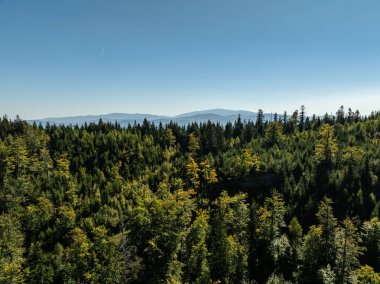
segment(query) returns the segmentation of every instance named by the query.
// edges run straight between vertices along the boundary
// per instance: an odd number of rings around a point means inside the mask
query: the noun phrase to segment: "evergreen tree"
[[[206,241],[209,229],[209,225],[208,223],[209,217],[206,211],[202,210],[197,212],[197,216],[191,227],[187,237],[186,243],[188,259],[185,268],[185,279],[192,283],[209,283],[210,279],[209,273],[208,258],[209,254]]]
[[[284,137],[282,133],[282,127],[280,123],[276,122],[270,122],[268,126],[265,131],[265,144],[269,147],[271,147],[275,145],[281,145],[281,144],[284,139]]]
[[[258,136],[260,137],[264,135],[264,122],[265,116],[264,118],[263,110],[259,109],[257,114],[256,123],[256,127]]]
[[[0,217],[0,283],[23,283],[25,280],[25,276],[23,266],[25,259],[23,254],[25,250],[23,245],[24,243],[24,236],[21,231],[20,224],[19,220],[16,217],[9,214],[1,214]]]
[[[322,266],[327,266],[328,264],[332,265],[335,263],[336,253],[336,237],[337,221],[333,213],[332,203],[331,199],[325,197],[323,201],[320,202],[319,209],[318,213],[316,214],[319,222],[319,227],[322,233],[321,236],[322,244],[321,251],[323,258]]]
[[[334,132],[333,127],[327,124],[324,124],[321,128],[319,132],[319,137],[317,143],[315,147],[315,157],[318,164],[327,164],[331,163],[336,160],[335,159],[338,151],[338,148],[336,140],[334,136]]]
[[[125,126],[101,121],[82,125],[30,125],[18,118],[13,121],[5,117],[0,120],[0,283],[280,283],[378,283],[380,266],[380,211],[379,176],[380,112],[373,112],[366,117],[349,109],[347,118],[343,110],[335,115],[306,117],[302,107],[299,113],[266,122],[262,110],[256,122],[238,120],[234,123],[194,123],[184,126],[171,122],[165,125],[146,121]],[[347,215],[358,216],[358,220],[343,217]]]
[[[301,105],[301,107],[299,119],[299,130],[300,132],[304,131],[305,127],[306,114],[305,110],[305,106],[303,105]]]
[[[336,277],[337,283],[350,283],[353,276],[354,270],[359,266],[359,262],[358,258],[362,253],[363,249],[360,245],[361,239],[356,226],[352,220],[347,217],[343,222],[337,233],[337,245],[336,268]]]

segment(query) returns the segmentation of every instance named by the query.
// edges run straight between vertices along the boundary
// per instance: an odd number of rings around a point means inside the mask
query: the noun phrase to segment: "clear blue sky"
[[[380,107],[380,0],[261,0],[209,0],[110,0],[0,0],[0,113],[13,117],[18,113],[24,119],[85,114],[103,114],[113,112],[166,114],[171,115],[183,112],[211,108],[220,108],[273,111],[293,110],[305,103],[308,113],[335,112],[341,104],[360,109],[363,114]]]

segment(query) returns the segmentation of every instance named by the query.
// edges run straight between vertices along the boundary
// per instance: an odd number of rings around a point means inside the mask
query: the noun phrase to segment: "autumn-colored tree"
[[[191,185],[192,185],[195,190],[196,190],[199,188],[200,184],[200,179],[199,174],[200,170],[198,165],[195,160],[191,157],[189,157],[189,160],[186,166],[186,173]]]
[[[200,148],[200,140],[194,133],[190,133],[188,137],[188,147],[189,151],[192,155],[196,155]]]
[[[319,132],[318,139],[318,140],[315,147],[315,157],[318,164],[325,163],[330,163],[334,161],[335,161],[338,150],[338,148],[336,140],[334,136],[334,131],[333,127],[328,124],[323,124]]]

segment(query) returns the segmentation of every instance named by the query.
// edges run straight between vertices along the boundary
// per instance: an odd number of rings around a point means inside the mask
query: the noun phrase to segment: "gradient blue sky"
[[[292,111],[304,103],[309,113],[335,112],[341,104],[369,113],[373,109],[380,109],[380,0],[267,0],[263,1],[245,0],[187,0],[0,0],[0,113],[13,117],[18,113],[24,119],[85,114],[103,114],[113,112],[166,114],[173,115],[183,112],[211,108],[245,109],[255,111],[260,107],[266,112]]]

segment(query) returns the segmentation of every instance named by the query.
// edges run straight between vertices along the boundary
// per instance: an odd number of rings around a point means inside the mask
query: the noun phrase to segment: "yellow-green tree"
[[[206,184],[213,184],[218,182],[217,174],[215,169],[211,167],[211,165],[206,161],[204,161],[200,163],[200,171],[202,175],[203,180],[205,180]]]
[[[210,239],[211,246],[210,249],[210,272],[213,281],[220,281],[223,283],[244,283],[247,279],[247,267],[248,263],[247,259],[248,251],[248,222],[249,210],[245,200],[247,195],[239,194],[232,197],[223,191],[215,204],[215,208],[212,213]]]
[[[200,183],[200,179],[199,174],[200,170],[198,165],[195,160],[191,157],[189,157],[189,160],[186,166],[186,173],[189,180],[191,184],[195,190],[199,189]]]
[[[333,127],[328,124],[323,124],[321,128],[320,129],[317,142],[315,148],[315,157],[318,164],[327,163],[329,163],[335,161],[338,150],[338,148],[336,140],[334,135],[334,131]]]
[[[241,160],[242,170],[244,173],[245,174],[249,174],[252,170],[256,172],[259,172],[261,169],[263,165],[260,159],[251,149],[247,148],[245,149],[244,149],[241,156]]]
[[[200,140],[194,133],[190,133],[188,137],[188,148],[190,152],[192,155],[196,155],[200,148]]]
[[[375,272],[373,268],[371,266],[365,265],[357,269],[354,273],[354,284],[380,284],[380,274]]]
[[[26,215],[25,222],[27,226],[27,229],[31,231],[32,232],[37,232],[42,228],[40,227],[46,226],[53,216],[54,212],[54,207],[52,203],[49,199],[43,197],[39,197],[36,204],[32,204],[27,206],[26,209]]]
[[[140,266],[134,269],[137,276],[142,283],[149,283],[162,281],[166,279],[170,279],[180,281],[182,263],[179,257],[182,246],[191,220],[194,207],[193,191],[189,190],[178,190],[173,193],[163,186],[158,192],[154,193],[146,186],[140,186],[139,190],[133,193],[133,205],[127,209],[127,222],[126,226],[127,236],[127,243],[130,248],[134,250],[133,255],[134,260],[141,259],[144,267]]]
[[[28,155],[28,151],[24,137],[16,137],[18,138],[9,137],[8,141],[7,150],[7,156],[5,160],[7,165],[6,169],[9,173],[15,175],[13,176],[19,177],[23,174],[27,174],[26,173],[30,164],[30,160]]]
[[[65,253],[65,274],[66,278],[65,281],[75,283],[91,283],[93,276],[91,272],[90,261],[91,254],[90,250],[91,248],[91,244],[86,233],[79,227],[75,227],[75,228],[71,230],[69,234],[70,240],[70,245],[66,248]]]
[[[56,160],[56,169],[58,173],[58,175],[68,180],[69,178],[70,180],[70,161],[67,156],[66,154],[59,156]]]
[[[206,244],[209,228],[208,222],[209,220],[209,213],[204,210],[197,211],[197,216],[190,228],[188,235],[186,237],[186,245],[187,257],[188,259],[185,266],[185,279],[191,283],[209,283],[210,278],[209,271],[209,266],[208,262],[209,252]]]
[[[365,152],[364,151],[361,147],[355,146],[348,146],[344,148],[343,153],[343,158],[345,162],[350,163],[354,165],[356,165],[360,163],[363,160]]]
[[[25,276],[23,266],[25,260],[23,256],[24,252],[24,248],[23,244],[24,240],[24,237],[21,231],[20,223],[17,218],[9,214],[0,214],[0,283],[24,283]]]
[[[271,196],[266,198],[264,205],[257,210],[257,214],[258,224],[255,232],[258,240],[258,246],[257,250],[260,254],[259,259],[263,277],[268,276],[273,272],[277,272],[279,268],[279,264],[286,254],[289,248],[289,241],[285,234],[282,233],[283,229],[286,225],[284,220],[284,216],[286,211],[285,207],[285,203],[281,194],[276,191],[273,191]]]

